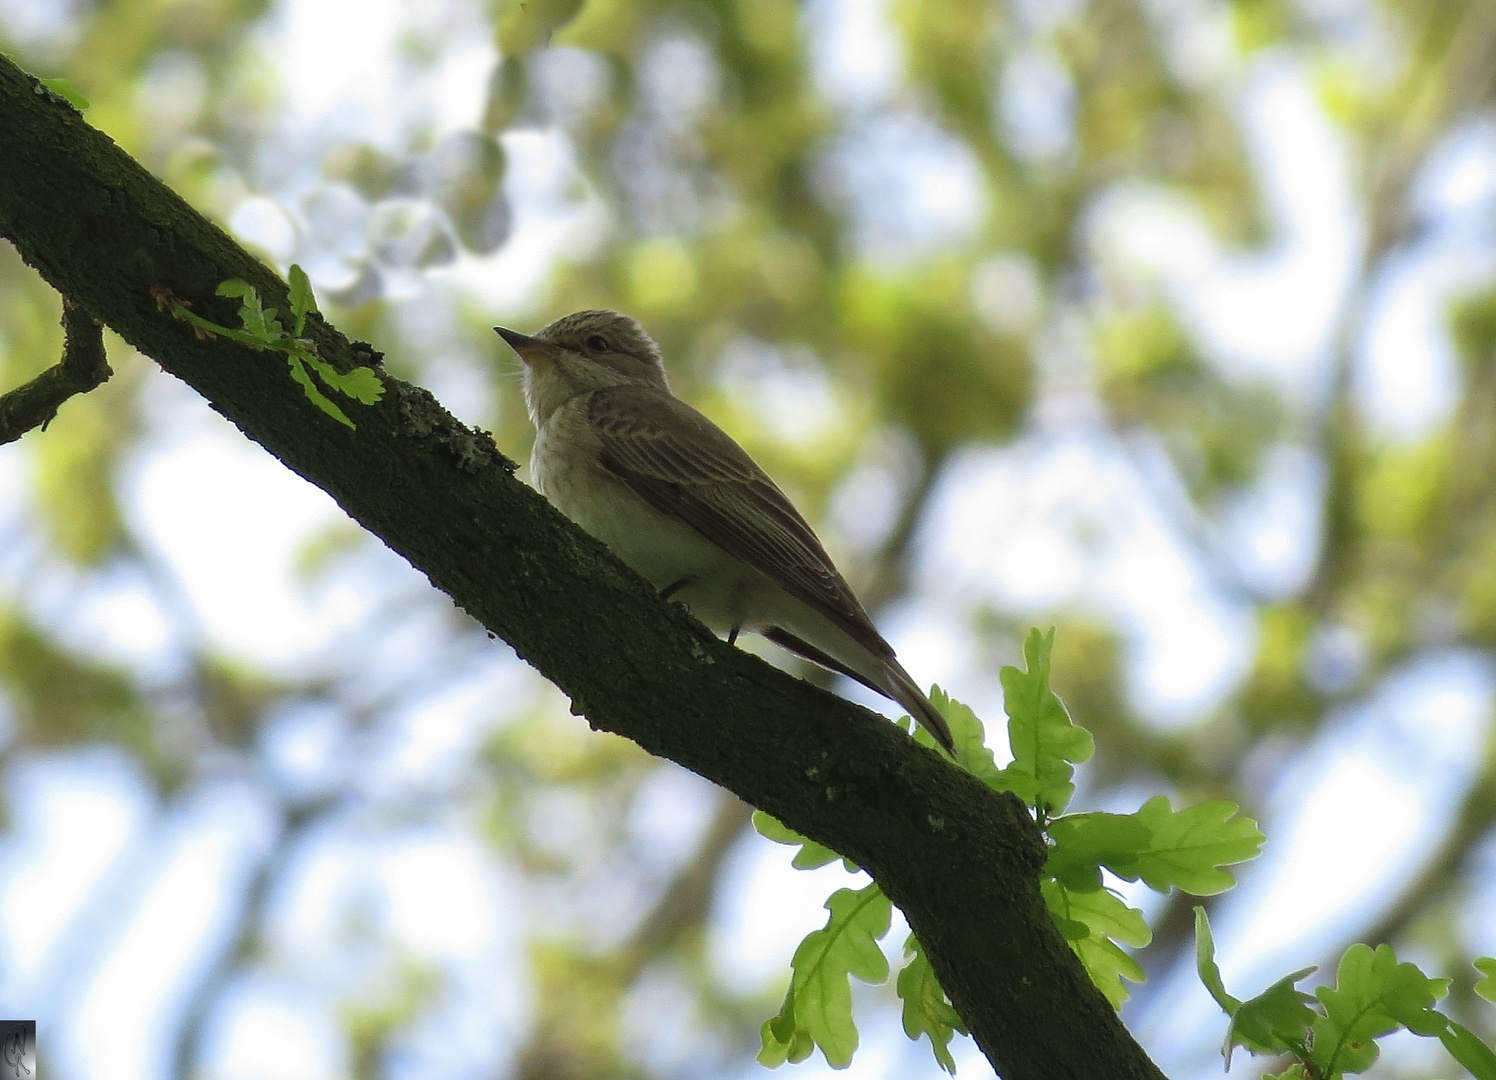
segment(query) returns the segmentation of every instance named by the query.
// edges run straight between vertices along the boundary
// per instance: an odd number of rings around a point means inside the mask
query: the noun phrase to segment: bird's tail
[[[879,640],[887,654],[869,654],[863,649],[864,665],[862,671],[840,660],[781,627],[772,626],[761,631],[769,640],[813,662],[851,678],[904,707],[916,721],[954,758],[955,754],[953,738],[944,718],[894,657],[891,648]]]
[[[954,758],[955,747],[951,731],[944,718],[929,699],[897,661],[891,658],[885,663],[886,684],[878,688],[908,711],[915,721],[923,728]]]

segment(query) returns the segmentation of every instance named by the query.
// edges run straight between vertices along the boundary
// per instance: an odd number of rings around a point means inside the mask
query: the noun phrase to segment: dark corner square
[[[15,1080],[36,1075],[36,1022],[32,1020],[0,1020],[0,1080]]]

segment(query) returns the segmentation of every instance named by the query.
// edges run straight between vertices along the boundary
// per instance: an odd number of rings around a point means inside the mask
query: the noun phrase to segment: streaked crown
[[[538,339],[556,345],[621,375],[628,380],[645,382],[668,391],[660,349],[637,320],[614,311],[597,309],[576,312],[556,320],[534,335]]]

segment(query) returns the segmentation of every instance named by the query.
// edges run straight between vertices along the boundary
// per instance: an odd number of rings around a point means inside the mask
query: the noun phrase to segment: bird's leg
[[[695,580],[691,575],[677,580],[660,591],[660,595],[661,599],[668,601],[676,592],[689,585]]]
[[[742,628],[741,625],[735,625],[730,631],[727,639],[728,645],[734,645]]]

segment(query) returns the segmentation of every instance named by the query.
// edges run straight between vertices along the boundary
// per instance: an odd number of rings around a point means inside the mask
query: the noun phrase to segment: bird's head
[[[524,361],[524,391],[530,416],[539,427],[561,403],[578,394],[609,386],[638,383],[669,393],[659,347],[635,319],[609,310],[584,310],[558,319],[530,337],[498,326],[494,328]]]

